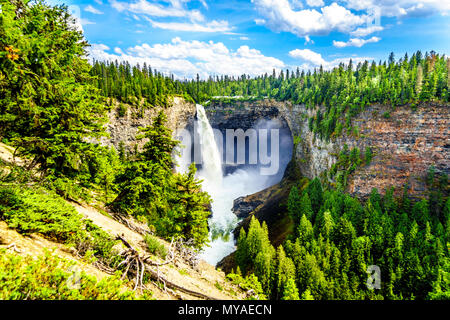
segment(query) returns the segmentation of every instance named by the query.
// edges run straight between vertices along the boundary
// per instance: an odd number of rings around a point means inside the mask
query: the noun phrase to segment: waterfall
[[[215,140],[214,133],[207,117],[203,106],[198,104],[196,105],[197,115],[197,131],[199,136],[202,158],[202,169],[199,174],[206,185],[207,189],[215,189],[221,186],[223,177],[221,154]]]
[[[213,214],[209,220],[210,240],[209,246],[205,247],[201,255],[204,260],[210,264],[215,265],[223,258],[235,250],[234,239],[232,231],[237,224],[238,219],[232,211],[233,202],[236,198],[257,192],[271,185],[270,181],[267,176],[261,176],[257,168],[245,168],[239,169],[225,176],[222,170],[222,154],[217,145],[213,130],[206,115],[205,111],[202,105],[197,104],[196,108],[197,112],[197,119],[194,126],[195,136],[193,141],[189,137],[184,144],[187,150],[191,150],[192,142],[195,150],[197,147],[201,152],[201,168],[197,173],[197,178],[204,180],[202,184],[203,189],[209,193],[212,199],[211,209]],[[179,172],[185,172],[191,161],[191,156],[189,151],[187,156],[176,160],[180,164]]]
[[[232,230],[235,225],[237,220],[235,215],[231,211],[234,195],[228,193],[223,184],[222,160],[222,156],[216,143],[213,130],[206,115],[203,105],[196,104],[197,114],[197,132],[200,140],[199,142],[201,150],[202,160],[202,168],[198,173],[198,177],[203,180],[203,187],[210,195],[212,199],[212,216],[209,220],[210,234],[210,246],[205,248],[202,254],[202,258],[214,265],[222,258],[235,250]]]

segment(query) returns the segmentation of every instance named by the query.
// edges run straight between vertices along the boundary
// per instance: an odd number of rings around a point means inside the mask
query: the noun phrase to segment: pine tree
[[[98,94],[98,90],[90,84],[92,80],[89,74],[91,67],[85,58],[87,45],[82,34],[71,26],[72,19],[65,6],[50,7],[39,0],[35,3],[19,1],[2,1],[0,48],[5,49],[0,56],[0,86],[2,94],[0,96],[0,135],[12,140],[18,156],[32,159],[29,168],[35,167],[52,179],[85,179],[89,174],[85,165],[80,165],[87,162],[98,153],[99,146],[87,141],[101,137],[105,132],[103,126],[106,120],[105,108]],[[35,48],[39,48],[38,55]]]
[[[242,271],[244,275],[247,273],[247,266],[249,261],[248,252],[247,242],[247,238],[245,230],[242,227],[239,234],[239,237],[237,243],[237,250],[236,248],[235,258],[236,264]]]
[[[144,128],[140,129],[141,134],[137,136],[137,139],[148,139],[148,142],[144,143],[143,151],[139,156],[147,161],[159,164],[169,170],[174,166],[172,155],[173,150],[180,142],[172,139],[172,131],[165,126],[167,118],[163,111],[160,111],[157,116],[153,120],[152,125]]]
[[[417,68],[416,84],[415,86],[416,90],[415,91],[417,96],[420,96],[422,90],[423,74],[423,69],[421,65],[419,64]]]
[[[288,199],[288,212],[295,225],[297,225],[300,219],[301,215],[300,216],[301,205],[300,196],[299,196],[297,187],[293,186],[291,190]]]

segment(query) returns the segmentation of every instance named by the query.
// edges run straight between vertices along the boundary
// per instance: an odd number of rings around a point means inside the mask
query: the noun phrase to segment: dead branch
[[[16,242],[14,242],[10,244],[5,247],[5,249],[8,249],[6,250],[11,249],[13,251],[18,252],[16,253],[21,253],[21,250],[18,249],[15,243]]]
[[[162,281],[166,284],[164,285],[170,288],[177,290],[198,298],[209,300],[218,300],[218,299],[208,296],[202,293],[191,290],[178,285],[168,280],[161,276],[156,272],[147,266],[146,265],[146,269],[149,273],[152,279],[156,281]]]
[[[144,271],[147,271],[151,278],[153,280],[163,284],[164,290],[167,294],[167,288],[178,290],[192,296],[208,300],[217,300],[214,298],[206,295],[202,293],[191,290],[178,285],[168,280],[160,274],[159,269],[160,266],[167,264],[174,260],[175,255],[174,250],[173,241],[171,242],[170,251],[170,258],[162,263],[158,263],[151,261],[149,256],[144,258],[140,256],[138,252],[122,235],[118,235],[116,239],[121,240],[127,249],[119,255],[125,258],[117,267],[125,266],[125,270],[122,276],[124,278],[131,275],[135,280],[135,284],[134,291],[138,288],[143,289],[146,287],[143,283]],[[152,269],[151,266],[156,267],[157,270]]]
[[[178,238],[175,244],[176,249],[179,254],[179,256],[193,268],[196,268],[200,260],[199,255],[199,251],[193,248],[193,243],[194,243],[193,239],[190,239],[186,241],[182,238]]]
[[[112,217],[114,219],[120,223],[126,225],[129,229],[138,233],[139,234],[144,236],[148,234],[152,235],[153,233],[149,230],[142,227],[136,224],[129,219],[128,219],[122,214],[113,212],[108,210],[108,212]]]

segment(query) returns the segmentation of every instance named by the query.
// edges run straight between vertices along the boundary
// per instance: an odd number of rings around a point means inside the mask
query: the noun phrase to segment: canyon
[[[420,199],[426,196],[426,173],[432,165],[438,174],[450,174],[450,128],[449,105],[430,102],[421,104],[413,108],[408,105],[393,107],[387,105],[375,104],[368,107],[352,120],[352,125],[357,128],[357,134],[344,132],[338,137],[331,137],[330,141],[323,140],[309,130],[308,117],[314,117],[319,107],[311,108],[286,102],[265,99],[257,101],[211,101],[205,104],[205,110],[211,126],[225,134],[226,129],[241,129],[245,131],[252,128],[262,128],[270,123],[270,127],[279,129],[288,140],[282,147],[280,171],[273,178],[264,189],[252,194],[243,195],[235,200],[233,211],[241,220],[234,232],[235,239],[241,227],[246,227],[252,215],[267,223],[271,240],[276,244],[282,243],[289,231],[288,217],[286,215],[286,203],[291,186],[302,179],[320,177],[324,178],[325,174],[338,159],[339,152],[347,145],[349,149],[357,147],[362,152],[369,146],[373,152],[371,163],[360,166],[349,176],[346,191],[350,194],[364,200],[375,187],[382,195],[387,188],[394,187],[394,195],[401,196],[406,185],[412,198]],[[148,125],[158,108],[148,110],[141,119],[133,117],[132,108],[128,108],[128,114],[124,117],[118,117],[114,110],[110,112],[110,121],[107,127],[111,137],[103,142],[118,147],[119,142],[123,140],[129,147],[134,143],[134,137],[138,127]],[[168,117],[168,125],[172,130],[185,129],[191,130],[196,117],[195,104],[187,102],[179,98],[175,98],[171,106],[164,110]],[[223,171],[225,175],[233,173],[246,166],[224,163]]]

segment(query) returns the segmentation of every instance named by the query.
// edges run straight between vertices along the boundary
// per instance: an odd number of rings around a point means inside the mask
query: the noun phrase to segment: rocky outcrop
[[[364,150],[366,146],[371,146],[375,155],[370,165],[359,169],[349,182],[348,192],[360,196],[368,194],[373,187],[383,191],[390,186],[400,186],[408,184],[413,195],[419,197],[425,197],[425,174],[431,166],[435,167],[437,173],[450,174],[450,105],[422,104],[415,111],[408,107],[399,107],[389,113],[389,119],[384,118],[383,114],[390,111],[386,107],[378,105],[373,106],[361,114],[354,122],[359,127],[360,139],[351,139],[351,137],[345,137],[339,142],[358,146],[360,150]]]
[[[411,195],[419,198],[425,196],[425,182],[424,177],[428,169],[433,165],[438,173],[450,174],[450,106],[430,103],[420,105],[414,110],[409,106],[401,106],[394,108],[377,104],[369,107],[352,120],[352,125],[358,129],[358,134],[344,134],[327,142],[316,137],[309,129],[306,121],[300,121],[299,128],[300,142],[296,149],[296,157],[302,174],[309,178],[314,178],[330,168],[336,160],[339,153],[346,143],[350,149],[356,147],[363,153],[367,147],[371,148],[374,155],[370,165],[358,168],[349,178],[347,191],[351,194],[363,199],[371,192],[372,188],[376,188],[381,192],[392,186],[396,187],[397,195],[401,192],[403,185],[409,185]],[[307,114],[311,115],[311,111],[298,106],[299,114]]]
[[[252,200],[247,197],[240,197],[236,199],[235,199],[233,203],[233,206],[232,211],[237,217],[241,219],[245,218],[260,205],[264,202],[263,200],[259,199]]]
[[[135,107],[127,106],[124,116],[119,116],[118,108],[119,104],[115,103],[113,107],[108,113],[109,122],[107,124],[106,130],[110,136],[102,139],[101,142],[106,145],[114,145],[117,149],[122,140],[127,148],[134,145],[139,127],[144,127],[149,125],[152,123],[152,119],[158,114],[160,110],[163,110],[167,117],[167,125],[174,133],[176,129],[184,128],[195,116],[196,108],[194,103],[190,103],[179,97],[174,97],[171,104],[172,105],[166,108],[156,107],[150,109],[140,110]]]
[[[212,127],[223,131],[227,129],[235,129],[239,128],[245,130],[256,127],[262,120],[272,121],[275,128],[288,128],[288,125],[285,119],[280,112],[283,103],[279,103],[268,100],[263,100],[256,102],[246,102],[238,101],[232,104],[219,102],[210,104],[205,106],[205,110]]]

